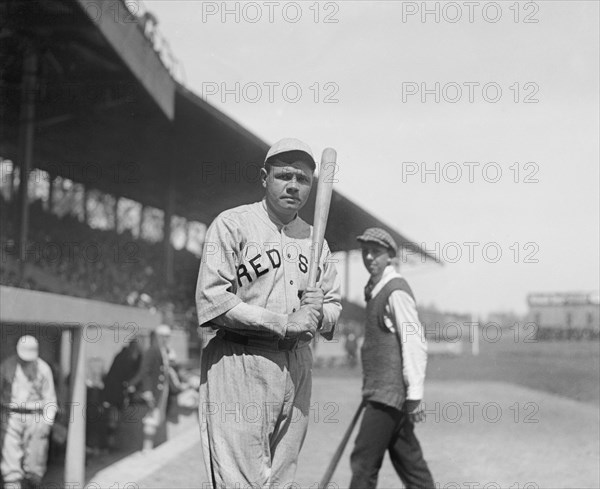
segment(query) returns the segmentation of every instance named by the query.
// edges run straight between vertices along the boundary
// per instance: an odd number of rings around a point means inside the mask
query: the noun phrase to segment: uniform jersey
[[[301,293],[307,287],[312,246],[312,227],[298,216],[287,224],[276,223],[269,217],[264,200],[259,202],[234,208],[221,213],[213,222],[207,231],[198,280],[196,295],[199,324],[205,325],[242,302],[281,315],[287,315],[299,310]],[[325,242],[321,258],[317,285],[324,290],[323,321],[323,331],[330,331],[337,321],[341,310],[339,281],[329,248]],[[250,330],[239,324],[234,330],[241,334],[251,334],[255,336],[274,336],[267,328]]]

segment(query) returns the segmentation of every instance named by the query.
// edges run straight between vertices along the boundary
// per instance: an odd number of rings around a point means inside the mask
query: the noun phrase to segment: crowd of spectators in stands
[[[119,234],[114,230],[93,229],[74,215],[58,216],[45,210],[39,200],[30,205],[29,237],[24,272],[18,267],[17,232],[14,204],[0,197],[3,210],[0,214],[1,238],[0,284],[91,299],[120,304],[160,310],[167,321],[181,325],[193,319],[195,280],[199,262],[198,258],[185,249],[175,251],[176,286],[168,287],[162,277],[163,245],[136,238],[128,229]]]

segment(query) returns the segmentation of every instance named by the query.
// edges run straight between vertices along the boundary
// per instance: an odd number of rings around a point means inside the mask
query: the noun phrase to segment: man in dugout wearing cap
[[[37,339],[29,335],[25,335],[19,338],[16,347],[16,354],[8,358],[0,365],[1,427],[0,437],[1,443],[1,457],[0,468],[6,489],[36,488],[41,486],[41,482],[46,470],[48,443],[51,430],[57,411],[56,395],[51,367],[39,357]]]
[[[385,452],[389,451],[392,464],[407,489],[425,489],[434,488],[434,482],[414,432],[414,423],[424,420],[424,412],[421,404],[427,359],[427,347],[425,337],[418,317],[414,296],[407,282],[392,266],[392,260],[397,254],[397,246],[391,235],[381,228],[370,228],[357,238],[361,245],[364,264],[370,274],[370,278],[365,288],[365,297],[367,304],[367,318],[364,341],[361,352],[363,368],[363,401],[366,406],[351,458],[352,477],[350,487],[354,489],[375,488]]]

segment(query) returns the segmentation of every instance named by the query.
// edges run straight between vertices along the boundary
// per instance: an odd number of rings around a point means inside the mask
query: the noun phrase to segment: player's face
[[[264,168],[262,171],[262,182],[265,189],[266,202],[270,209],[285,222],[288,222],[305,204],[309,196],[313,181],[313,174],[311,166],[306,162],[299,160],[292,163],[277,163],[271,166],[268,174]]]
[[[391,263],[391,258],[388,249],[385,247],[376,243],[362,243],[362,252],[363,262],[367,270],[368,270],[372,277],[380,277],[385,269]]]

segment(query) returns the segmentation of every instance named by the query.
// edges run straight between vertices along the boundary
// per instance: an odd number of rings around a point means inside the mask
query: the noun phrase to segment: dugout
[[[14,353],[17,340],[23,334],[33,334],[40,342],[40,357],[50,365],[54,373],[61,425],[67,428],[64,481],[82,486],[85,480],[86,384],[86,361],[101,354],[112,358],[132,334],[145,336],[160,323],[161,317],[144,310],[54,294],[0,286],[0,318],[1,338],[0,361]]]
[[[50,177],[48,192],[51,206],[54,180],[59,176],[84,186],[83,215],[87,212],[85,192],[95,189],[115,197],[115,207],[121,197],[164,211],[162,272],[166,288],[174,282],[171,227],[174,216],[208,224],[223,209],[259,199],[262,192],[256,176],[269,145],[176,81],[177,64],[154,28],[151,14],[120,0],[5,0],[0,5],[2,22],[0,55],[3,69],[0,75],[0,157],[12,160],[20,172],[1,176],[10,180],[10,200],[16,203],[19,253],[23,264],[30,230],[29,173],[34,169],[44,170]],[[81,307],[79,300],[63,296],[48,298],[41,293],[1,287],[2,317],[0,324],[4,333],[17,324],[39,324],[39,333],[53,331],[54,336],[42,350],[42,355],[68,356],[73,367],[69,391],[70,399],[85,402],[83,367],[89,343],[83,341],[85,329],[75,324],[102,323],[113,314],[122,325],[130,314],[143,314],[137,322],[150,325],[159,321],[147,312],[89,301]],[[436,261],[434,257],[341,194],[334,192],[326,237],[334,251],[357,249],[355,237],[367,227],[386,226],[402,248]],[[83,485],[85,480],[83,440],[78,429],[70,429],[65,480]],[[302,216],[311,223],[314,209],[314,193]],[[73,346],[58,349],[67,332]],[[19,331],[14,330],[3,344],[10,344]]]

